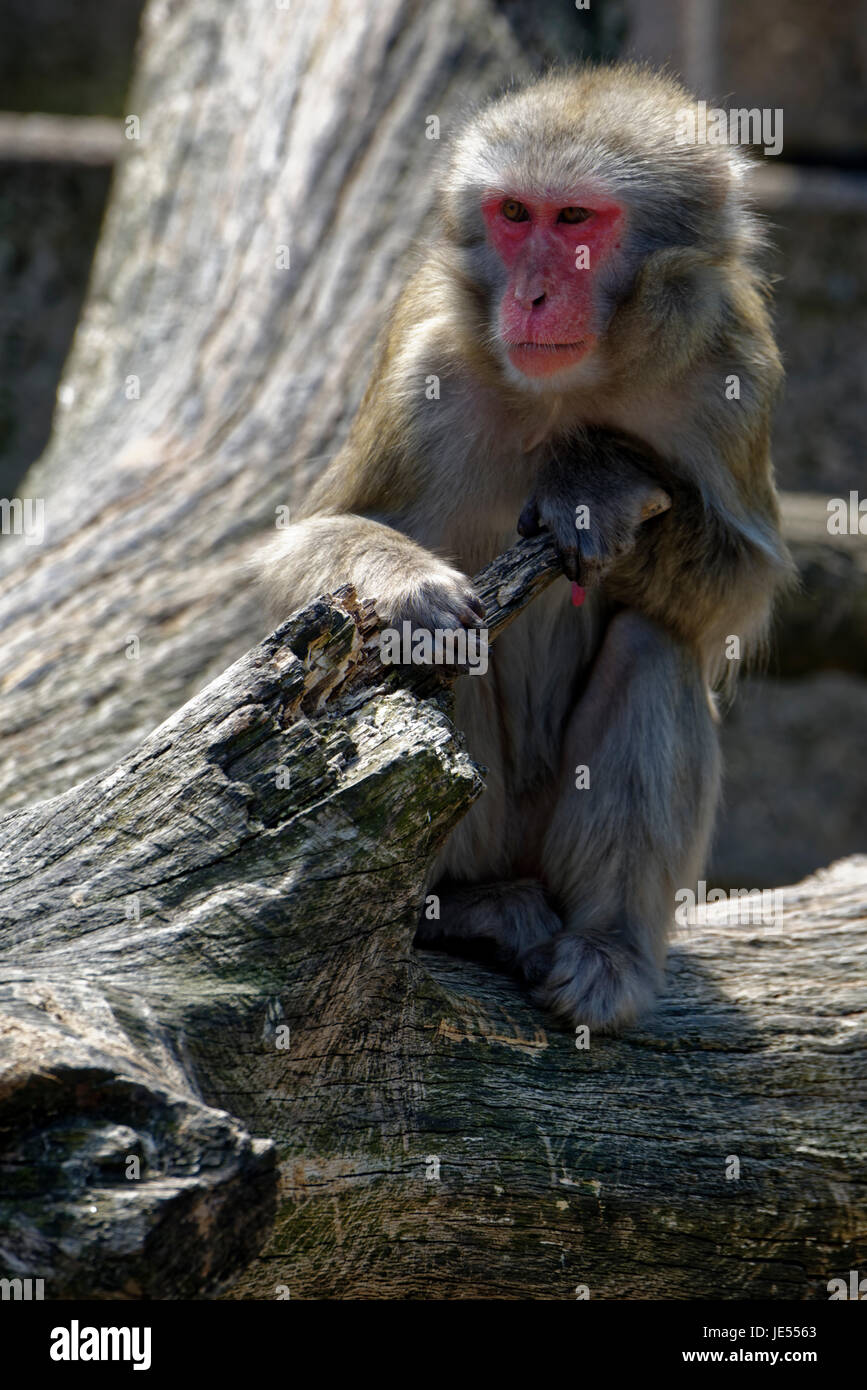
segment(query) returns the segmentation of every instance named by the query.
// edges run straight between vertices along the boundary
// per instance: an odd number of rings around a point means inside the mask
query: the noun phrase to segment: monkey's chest
[[[579,607],[572,603],[572,585],[565,578],[554,581],[491,646],[487,674],[463,678],[457,685],[455,719],[467,737],[468,751],[497,777],[507,778],[512,785],[532,785],[560,762],[561,747],[568,722],[599,647],[603,616],[599,600],[591,593]]]

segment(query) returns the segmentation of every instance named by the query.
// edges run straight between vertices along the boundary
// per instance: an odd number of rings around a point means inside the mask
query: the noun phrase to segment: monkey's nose
[[[531,307],[539,307],[546,301],[546,294],[544,291],[531,300]]]

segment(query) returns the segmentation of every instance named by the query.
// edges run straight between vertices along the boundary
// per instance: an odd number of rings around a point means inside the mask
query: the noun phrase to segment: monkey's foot
[[[659,987],[662,973],[652,961],[614,934],[597,933],[592,937],[565,930],[533,947],[519,958],[518,968],[530,987],[533,1000],[573,1026],[585,1024],[602,1033],[615,1032],[649,1008]]]
[[[494,960],[510,968],[527,951],[562,931],[562,921],[548,903],[542,885],[534,879],[442,887],[436,895],[439,901],[439,918],[430,920],[423,911],[414,945]]]

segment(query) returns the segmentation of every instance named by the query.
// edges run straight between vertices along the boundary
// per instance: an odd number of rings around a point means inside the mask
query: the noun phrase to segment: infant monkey
[[[524,535],[550,531],[567,577],[586,588],[586,602],[576,607],[569,582],[555,582],[498,638],[485,677],[457,681],[455,716],[471,755],[489,769],[486,792],[448,838],[431,880],[441,916],[420,922],[417,943],[462,951],[486,948],[530,985],[534,999],[570,1024],[615,1031],[649,1005],[660,984],[676,889],[696,885],[709,841],[720,782],[713,688],[733,680],[735,646],[745,656],[763,641],[775,592],[789,575],[769,454],[769,416],[782,374],[766,311],[766,283],[755,261],[762,240],[743,200],[744,155],[731,148],[676,140],[692,98],[673,80],[636,67],[615,65],[548,77],[490,103],[460,132],[440,187],[435,233],[385,327],[376,367],[345,445],[311,491],[300,517],[262,558],[274,619],[349,581],[389,624],[438,629],[477,624],[482,610],[469,577]],[[662,488],[672,501],[669,511],[641,523]]]

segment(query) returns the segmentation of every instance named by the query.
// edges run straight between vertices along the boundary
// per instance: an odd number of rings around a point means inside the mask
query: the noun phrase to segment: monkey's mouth
[[[509,359],[514,366],[525,375],[534,377],[552,374],[576,363],[585,356],[590,346],[590,339],[583,339],[578,341],[565,343],[551,343],[523,342],[506,344]]]

